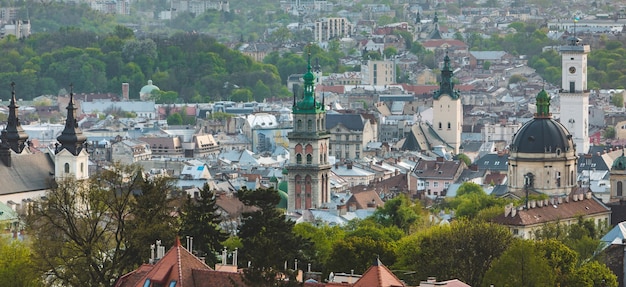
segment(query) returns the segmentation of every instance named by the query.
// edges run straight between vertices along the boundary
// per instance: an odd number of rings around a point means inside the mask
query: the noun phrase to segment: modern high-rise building
[[[350,36],[353,30],[353,26],[348,19],[344,18],[319,18],[315,23],[314,36],[316,43],[325,42],[331,39],[338,39],[344,37]]]

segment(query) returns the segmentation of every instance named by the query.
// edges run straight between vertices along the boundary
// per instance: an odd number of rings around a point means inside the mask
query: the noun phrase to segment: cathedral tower
[[[560,51],[562,55],[562,84],[560,94],[560,120],[572,134],[577,153],[587,153],[589,149],[588,120],[589,114],[589,95],[587,87],[587,56],[590,51],[590,46],[582,44],[580,39],[573,36],[568,39],[567,45],[561,47]]]
[[[454,148],[454,153],[458,155],[461,142],[461,136],[463,121],[463,108],[458,91],[454,91],[454,84],[452,81],[453,72],[450,66],[450,59],[446,52],[444,59],[444,66],[441,72],[441,80],[439,90],[434,93],[433,108],[433,128],[441,138]]]
[[[55,179],[60,180],[64,178],[71,177],[79,180],[88,178],[88,155],[85,147],[85,143],[87,139],[78,126],[76,118],[76,107],[74,106],[73,91],[70,87],[70,99],[67,108],[67,116],[64,129],[59,137],[57,137],[57,142],[55,150]]]
[[[324,104],[315,100],[314,85],[315,77],[312,72],[311,64],[309,55],[307,71],[304,75],[304,94],[300,101],[296,101],[296,96],[294,92],[293,119],[293,131],[288,134],[289,143],[290,159],[286,168],[288,175],[288,211],[300,210],[323,207],[330,199],[330,186],[329,182],[330,166],[328,159],[329,140],[330,136],[325,127],[326,113]]]

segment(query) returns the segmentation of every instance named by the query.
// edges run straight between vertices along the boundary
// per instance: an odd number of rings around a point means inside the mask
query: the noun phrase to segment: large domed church
[[[560,123],[552,118],[550,111],[550,97],[544,89],[536,97],[537,111],[533,119],[525,123],[514,136],[510,148],[508,175],[509,184],[508,189],[510,193],[521,198],[528,192],[545,194],[549,196],[567,196],[577,184],[577,158],[575,145],[569,131]]]

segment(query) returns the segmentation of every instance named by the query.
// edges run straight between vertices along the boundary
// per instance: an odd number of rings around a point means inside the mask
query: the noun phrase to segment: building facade
[[[368,60],[366,65],[361,65],[362,84],[367,85],[373,85],[375,86],[396,84],[396,66],[394,61],[388,60]]]
[[[324,18],[318,19],[315,23],[314,33],[315,41],[319,43],[321,42],[325,42],[331,39],[339,39],[348,36],[352,35],[353,26],[348,19],[344,18],[333,18]]]

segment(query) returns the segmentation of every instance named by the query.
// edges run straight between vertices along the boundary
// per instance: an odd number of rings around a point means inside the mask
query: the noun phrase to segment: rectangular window
[[[574,93],[575,91],[575,82],[570,82],[569,85],[570,83],[570,87],[569,90],[570,88],[570,93]]]
[[[437,188],[439,186],[439,182],[434,182],[433,185],[433,187]]]

